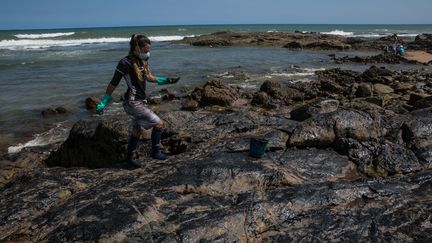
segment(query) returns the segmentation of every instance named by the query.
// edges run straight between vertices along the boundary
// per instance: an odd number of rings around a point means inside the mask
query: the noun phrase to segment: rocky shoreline
[[[338,64],[347,63],[353,63],[374,64],[400,64],[419,65],[423,65],[427,66],[432,64],[432,61],[428,62],[429,63],[424,63],[414,60],[410,60],[398,55],[378,54],[379,55],[371,56],[366,56],[362,57],[358,56],[351,57],[349,56],[337,57],[334,55],[332,55],[333,60]]]
[[[394,42],[394,36],[389,36],[378,38],[347,37],[343,36],[317,33],[313,32],[308,33],[304,33],[297,31],[295,33],[281,32],[235,32],[228,31],[224,32],[219,32],[207,35],[203,35],[195,37],[187,37],[178,42],[185,43],[196,46],[225,47],[225,46],[244,45],[273,46],[278,46],[291,49],[304,49],[327,50],[383,50],[388,45]],[[408,49],[417,50],[423,50],[432,53],[432,34],[421,34],[414,38],[404,37],[397,37],[399,44],[404,44]]]
[[[399,43],[404,45],[409,50],[419,50],[428,53],[432,53],[432,34],[426,34],[419,35],[414,38],[389,36],[378,38],[345,37],[343,36],[315,33],[303,33],[298,31],[294,33],[278,32],[244,32],[238,33],[237,32],[221,32],[195,37],[187,37],[179,42],[189,44],[195,46],[224,47],[238,45],[277,46],[293,50],[320,50],[347,51],[351,50],[364,51],[382,51],[397,38]],[[349,62],[369,64],[407,64],[432,65],[432,60],[425,63],[414,60],[410,60],[400,56],[384,54],[363,57],[357,56],[352,57],[348,56],[340,57],[336,58],[336,54],[332,54],[334,61],[339,64]]]
[[[326,241],[431,241],[432,234],[432,73],[422,71],[396,72],[383,68],[373,66],[363,72],[335,69],[316,72],[316,80],[300,83],[265,81],[257,91],[244,90],[217,80],[210,81],[183,97],[168,95],[166,99],[153,102],[153,107],[167,124],[162,140],[163,148],[172,155],[167,161],[149,160],[150,141],[148,133],[143,137],[139,156],[145,163],[144,168],[131,170],[122,161],[125,156],[130,121],[124,113],[103,115],[93,119],[79,121],[73,127],[67,140],[55,146],[51,153],[35,148],[2,157],[2,173],[0,177],[0,241],[11,242],[72,241],[183,242],[249,242]],[[259,160],[248,155],[250,140],[253,136],[269,139],[267,153]]]

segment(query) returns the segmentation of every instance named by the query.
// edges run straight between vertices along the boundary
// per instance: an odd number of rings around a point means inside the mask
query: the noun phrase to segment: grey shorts
[[[137,101],[133,101],[127,100],[123,102],[123,106],[126,113],[132,116],[133,116],[133,126],[134,128],[143,129],[148,129],[155,126],[156,125],[160,122],[160,118],[152,111],[147,107],[146,101],[141,100]]]

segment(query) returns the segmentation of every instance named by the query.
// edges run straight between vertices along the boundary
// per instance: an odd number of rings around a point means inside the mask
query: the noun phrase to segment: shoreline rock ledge
[[[3,158],[11,165],[34,166],[30,169],[18,171],[0,184],[0,242],[84,242],[103,241],[146,242],[250,242],[333,241],[430,241],[432,237],[432,135],[432,106],[430,102],[432,75],[418,72],[396,73],[375,66],[362,73],[337,69],[318,72],[316,80],[303,87],[289,82],[276,84],[268,80],[254,93],[213,81],[194,91],[182,100],[162,101],[155,109],[167,102],[177,102],[174,108],[187,101],[197,102],[194,110],[162,110],[158,113],[167,124],[162,139],[163,148],[172,155],[165,161],[149,160],[150,140],[148,133],[141,138],[142,144],[137,155],[144,163],[143,168],[131,170],[123,162],[130,122],[123,113],[102,115],[98,119],[82,120],[75,124],[67,140],[58,146],[48,155],[36,150],[25,150],[20,154]],[[259,159],[248,156],[249,142],[253,136],[269,139],[268,149],[265,155]],[[383,98],[382,90],[388,91],[390,103],[376,104],[369,99]],[[401,81],[410,84],[422,81],[424,85],[402,86]],[[391,89],[381,87],[377,93],[374,84],[388,85]],[[13,167],[5,167],[4,171],[10,171]]]
[[[195,46],[218,47],[241,46],[274,46],[292,49],[305,49],[328,50],[342,51],[350,49],[355,50],[369,50],[382,51],[387,46],[393,42],[393,36],[386,36],[378,38],[350,37],[312,32],[303,33],[299,32],[241,32],[223,31],[210,34],[184,38],[177,42],[188,44]],[[432,53],[432,34],[421,34],[416,37],[398,37],[398,41],[408,47],[408,49],[416,50],[420,50]]]

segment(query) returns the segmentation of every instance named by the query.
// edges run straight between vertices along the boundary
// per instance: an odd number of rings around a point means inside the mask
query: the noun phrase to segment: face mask
[[[139,58],[140,59],[144,61],[147,61],[148,60],[150,56],[150,52],[140,52],[138,56]]]

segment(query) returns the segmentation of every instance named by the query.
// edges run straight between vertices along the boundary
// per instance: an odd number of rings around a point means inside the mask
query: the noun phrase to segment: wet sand
[[[432,61],[432,54],[424,51],[407,51],[405,56],[404,57],[409,60],[414,60],[423,63],[428,63]]]

